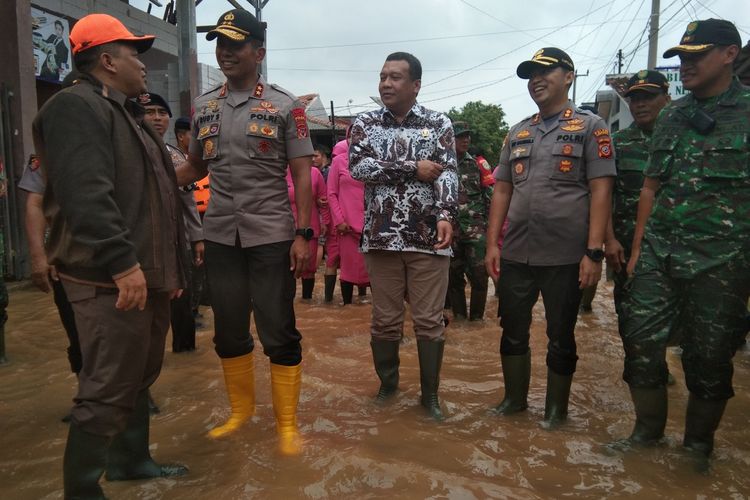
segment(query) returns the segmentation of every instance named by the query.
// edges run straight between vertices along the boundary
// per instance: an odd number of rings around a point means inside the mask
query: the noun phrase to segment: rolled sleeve
[[[307,156],[312,156],[314,152],[307,124],[307,119],[304,107],[299,100],[295,100],[292,104],[285,116],[284,130],[286,153],[287,159],[292,159]]]

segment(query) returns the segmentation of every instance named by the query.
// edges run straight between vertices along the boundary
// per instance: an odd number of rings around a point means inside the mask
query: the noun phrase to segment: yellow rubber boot
[[[232,433],[240,427],[254,415],[255,411],[254,368],[253,353],[241,356],[221,359],[227,392],[231,408],[231,414],[227,422],[211,430],[208,434],[210,438],[220,438]]]
[[[296,411],[299,398],[301,381],[301,363],[295,366],[286,366],[271,363],[272,399],[277,425],[277,430],[279,437],[279,451],[284,455],[298,455],[301,451],[301,438],[297,428]]]

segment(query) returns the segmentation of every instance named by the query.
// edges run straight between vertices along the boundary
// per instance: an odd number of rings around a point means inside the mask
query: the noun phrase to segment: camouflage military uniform
[[[648,152],[651,135],[641,129],[634,123],[629,127],[622,130],[613,135],[613,141],[616,153],[617,176],[614,183],[612,220],[614,235],[623,247],[626,261],[630,256],[637,215],[637,209],[641,188],[643,184],[643,173],[648,163]],[[624,292],[623,288],[627,280],[627,271],[623,268],[621,272],[614,274],[614,298],[615,306],[618,316],[622,316],[621,307]]]
[[[750,90],[734,81],[728,90],[721,95],[699,102],[690,94],[664,110],[657,121],[650,148],[651,160],[644,174],[661,182],[646,229],[638,264],[624,305],[623,341],[626,352],[624,378],[632,387],[659,387],[667,383],[665,351],[670,331],[679,317],[681,332],[682,359],[688,390],[702,400],[724,400],[733,396],[732,379],[732,358],[744,335],[744,319],[750,286],[750,156],[747,139],[750,129]],[[715,129],[702,136],[689,126],[688,117],[700,108],[716,120]]]
[[[471,297],[470,316],[472,320],[483,318],[488,284],[488,277],[484,264],[487,223],[493,188],[483,186],[481,180],[481,171],[474,157],[467,153],[458,162],[458,175],[459,179],[457,228],[453,242],[453,255],[450,264],[449,295],[454,314],[466,317],[466,303],[464,274],[468,277],[471,288]]]

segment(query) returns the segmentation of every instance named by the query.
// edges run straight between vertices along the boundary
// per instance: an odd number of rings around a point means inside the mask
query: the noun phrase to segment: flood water
[[[257,413],[252,422],[231,438],[213,442],[205,432],[228,416],[228,408],[220,364],[212,348],[211,309],[203,308],[208,326],[198,332],[197,352],[171,354],[169,337],[163,372],[151,390],[162,411],[151,420],[152,455],[159,461],[179,461],[191,467],[185,478],[101,484],[109,498],[173,499],[318,498],[617,498],[636,495],[640,498],[746,498],[750,496],[750,350],[741,350],[735,358],[735,398],[731,400],[717,435],[712,472],[707,476],[695,475],[680,448],[687,394],[678,355],[670,351],[668,363],[678,382],[669,389],[670,404],[666,443],[660,447],[613,455],[602,448],[605,443],[629,435],[634,420],[626,384],[621,380],[622,354],[611,298],[611,285],[601,283],[592,313],[580,315],[577,332],[580,358],[572,389],[569,422],[557,431],[541,430],[546,379],[543,307],[537,303],[532,330],[532,379],[527,412],[504,418],[487,413],[503,396],[495,297],[489,299],[484,323],[453,322],[448,329],[440,394],[448,418],[442,424],[428,420],[419,405],[419,377],[415,340],[408,320],[401,352],[401,391],[393,403],[380,408],[371,401],[378,388],[369,345],[369,304],[339,305],[324,305],[320,278],[312,302],[297,301],[298,327],[304,336],[303,382],[298,417],[306,445],[301,456],[288,459],[277,454],[267,358],[256,356]],[[59,420],[68,411],[76,383],[65,357],[66,340],[51,297],[29,287],[14,286],[5,336],[10,363],[0,367],[0,497],[7,499],[62,499],[62,459],[68,427]]]

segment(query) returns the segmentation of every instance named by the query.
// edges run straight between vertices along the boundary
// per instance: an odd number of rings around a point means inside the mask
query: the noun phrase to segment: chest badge
[[[523,147],[518,147],[511,152],[511,155],[515,158],[517,158],[521,156],[526,153],[527,149]]]
[[[211,112],[215,112],[218,111],[219,107],[218,102],[217,100],[210,100],[206,105],[207,109],[211,111]]]
[[[210,159],[215,158],[217,154],[216,147],[213,139],[206,139],[203,143],[203,159]]]
[[[582,125],[570,124],[565,126],[561,127],[562,130],[571,132],[575,132],[579,131],[584,130],[585,127]]]
[[[568,156],[572,155],[573,151],[573,146],[569,144],[565,144],[562,148],[562,154]]]
[[[274,128],[267,125],[263,125],[265,126],[261,127],[260,131],[264,136],[273,137],[275,136],[275,130]]]
[[[524,171],[524,167],[523,163],[519,162],[514,165],[514,170],[517,175],[521,175]]]
[[[268,140],[263,140],[258,143],[258,149],[260,153],[266,154],[270,152],[271,150],[271,144]]]
[[[274,107],[272,103],[268,101],[263,101],[260,103],[260,107],[264,110],[268,112],[273,114],[278,113],[278,109]]]
[[[426,128],[421,130],[421,136],[425,138],[429,137],[429,130]]]
[[[559,170],[562,172],[570,172],[572,169],[572,161],[565,159],[560,161]]]
[[[257,133],[259,129],[259,128],[258,124],[254,123],[251,123],[248,127],[248,131],[251,133]]]
[[[527,130],[521,130],[516,136],[516,138],[521,139],[526,138],[530,136],[530,132]]]

